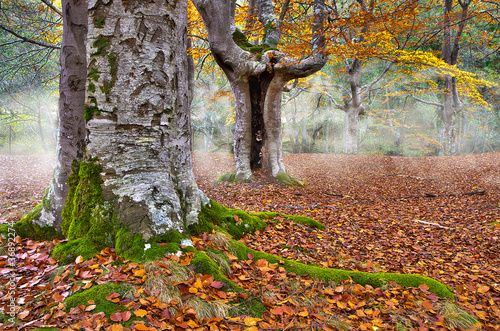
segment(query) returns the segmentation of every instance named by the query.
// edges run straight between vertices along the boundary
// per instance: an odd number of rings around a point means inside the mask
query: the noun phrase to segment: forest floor
[[[285,258],[325,267],[373,272],[377,271],[418,274],[436,279],[455,290],[455,300],[437,298],[426,286],[407,288],[391,283],[379,288],[357,285],[349,280],[339,284],[326,284],[310,278],[289,273],[279,266],[260,261],[237,261],[228,253],[231,263],[227,277],[248,290],[251,298],[259,298],[268,308],[260,317],[232,316],[222,317],[204,316],[184,303],[187,297],[195,295],[203,301],[227,305],[238,296],[218,291],[218,283],[207,277],[191,274],[187,280],[173,284],[181,289],[182,301],[159,302],[159,294],[147,292],[147,271],[160,273],[159,269],[132,264],[114,270],[111,264],[117,258],[111,250],[103,251],[100,256],[85,262],[78,261],[65,267],[72,269],[48,281],[48,275],[59,267],[48,255],[55,242],[18,241],[16,257],[21,266],[18,272],[16,295],[20,297],[16,328],[9,327],[6,319],[0,330],[32,329],[36,326],[51,325],[72,331],[80,328],[110,330],[160,330],[164,329],[223,330],[320,330],[352,329],[357,330],[500,330],[500,152],[452,157],[427,157],[355,156],[312,154],[284,155],[289,175],[305,183],[305,187],[290,187],[271,181],[260,173],[252,184],[213,183],[219,176],[233,168],[232,156],[221,153],[195,153],[193,164],[199,187],[211,198],[228,207],[252,211],[270,211],[312,217],[327,226],[324,232],[278,217],[279,222],[268,222],[268,228],[240,239],[249,247]],[[0,222],[12,221],[23,215],[39,202],[51,178],[52,157],[0,157]],[[127,307],[121,314],[108,316],[98,312],[93,301],[67,311],[62,303],[69,292],[118,279],[135,283],[137,295],[117,300],[118,293],[106,297]],[[0,280],[4,291],[7,280],[6,255],[0,258]],[[211,236],[202,235],[192,240],[202,249]],[[4,304],[10,297],[5,294],[0,300]],[[108,273],[102,272],[101,264],[108,266]],[[34,299],[43,294],[48,300]],[[133,318],[138,319],[132,323],[122,323]],[[84,279],[85,287],[75,281]]]

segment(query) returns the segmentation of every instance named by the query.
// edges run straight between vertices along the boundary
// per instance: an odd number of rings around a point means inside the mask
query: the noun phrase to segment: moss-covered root
[[[194,272],[206,275],[212,275],[216,281],[221,281],[224,285],[223,291],[243,292],[245,290],[239,286],[235,283],[228,279],[221,271],[218,265],[204,252],[196,251],[191,264],[194,268]]]
[[[35,240],[45,240],[43,239],[51,240],[59,237],[59,235],[55,228],[51,226],[40,226],[33,221],[40,218],[43,207],[43,203],[40,203],[29,213],[26,215],[19,221],[14,224],[14,228],[17,235],[21,236],[23,238],[31,238]]]
[[[211,232],[213,229],[218,228],[227,233],[233,236],[237,239],[241,238],[244,233],[252,232],[265,229],[268,225],[263,221],[259,217],[241,210],[227,208],[221,205],[214,200],[210,200],[210,205],[202,207],[202,211],[199,217],[199,222],[190,226],[189,229],[190,234],[195,234],[205,232]]]
[[[374,287],[379,287],[392,281],[402,286],[417,287],[422,284],[429,285],[429,291],[434,293],[440,297],[454,298],[452,291],[449,287],[433,279],[419,275],[407,274],[385,273],[372,273],[335,269],[323,268],[313,265],[307,265],[299,262],[283,259],[273,255],[254,250],[237,241],[233,240],[231,244],[233,248],[237,253],[237,258],[246,260],[248,257],[248,253],[252,253],[255,260],[264,259],[271,263],[276,263],[283,260],[283,267],[288,271],[300,275],[307,274],[314,278],[326,281],[331,281],[338,282],[341,280],[351,278],[355,282],[362,285],[370,285]]]
[[[318,221],[311,218],[305,216],[295,215],[290,215],[282,214],[282,216],[286,217],[292,221],[306,225],[312,228],[316,228],[321,230],[325,230],[325,228],[324,224],[323,224]]]
[[[277,180],[285,185],[293,187],[293,186],[297,185],[301,187],[304,187],[304,184],[301,182],[293,178],[286,173],[279,173],[276,177]]]
[[[66,298],[64,302],[68,312],[71,308],[84,304],[82,305],[89,306],[89,300],[93,300],[96,307],[95,311],[104,312],[108,316],[112,313],[117,312],[119,308],[118,304],[106,300],[106,296],[112,293],[124,294],[130,289],[124,285],[120,284],[108,283],[104,283],[106,284],[97,285],[85,290],[82,290],[77,292],[71,296]]]

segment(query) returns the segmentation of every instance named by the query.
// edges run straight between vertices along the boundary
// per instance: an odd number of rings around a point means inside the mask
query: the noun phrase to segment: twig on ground
[[[420,180],[432,180],[437,181],[440,179],[434,178],[428,178],[415,176],[399,174],[382,174],[379,176],[395,176],[399,177],[410,178]]]
[[[455,230],[455,228],[447,227],[441,225],[436,223],[433,223],[416,219],[411,220],[414,222],[421,223],[426,225],[430,225],[435,226],[439,228],[453,230]]]
[[[423,195],[406,196],[402,197],[387,198],[385,198],[390,200],[401,199],[415,198],[430,197],[449,196],[474,195],[485,195],[487,191],[483,190],[477,190],[475,191],[463,193],[450,193],[440,194],[426,193]]]

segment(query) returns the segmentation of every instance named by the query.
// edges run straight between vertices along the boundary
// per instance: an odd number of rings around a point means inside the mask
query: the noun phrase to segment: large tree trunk
[[[81,159],[86,134],[84,117],[85,87],[87,76],[86,63],[87,1],[71,0],[62,0],[63,24],[63,35],[60,59],[61,65],[59,96],[59,126],[57,138],[56,163],[53,179],[46,195],[41,216],[35,222],[42,226],[46,225],[53,226],[60,232],[60,225],[62,221],[61,215],[69,190],[67,180],[71,172],[72,161]]]
[[[85,220],[73,211],[73,217],[66,221],[74,223],[67,226],[69,238],[77,237],[79,233],[72,233],[72,229],[90,227],[97,218],[103,218],[99,211],[112,209],[121,228],[126,227],[135,234],[140,234],[144,240],[161,235],[171,230],[183,232],[187,226],[198,221],[201,194],[197,187],[192,170],[190,150],[190,131],[188,73],[186,50],[187,38],[186,31],[187,8],[183,1],[170,1],[155,0],[147,2],[97,2],[89,6],[89,55],[86,116],[88,120],[88,142],[84,161],[99,170],[97,174],[104,202],[93,210],[87,225],[81,224]],[[73,197],[82,199],[85,192],[76,192]],[[77,201],[73,201],[73,210],[77,209]],[[80,175],[80,182],[87,180]]]

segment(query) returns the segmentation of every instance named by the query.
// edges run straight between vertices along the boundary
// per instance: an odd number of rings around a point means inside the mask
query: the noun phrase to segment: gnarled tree
[[[325,9],[324,0],[314,0],[309,9],[312,19],[312,31],[309,55],[299,59],[294,58],[278,50],[282,36],[282,26],[291,2],[286,0],[281,9],[281,13],[278,18],[272,0],[249,1],[250,20],[255,12],[264,29],[264,35],[260,45],[255,45],[249,42],[246,37],[235,25],[236,0],[227,1],[223,0],[210,1],[192,0],[201,16],[207,30],[211,52],[230,82],[234,95],[236,106],[236,125],[234,141],[235,165],[236,178],[240,181],[250,180],[253,170],[263,167],[270,168],[273,176],[286,175],[286,170],[283,161],[281,135],[281,98],[287,83],[292,80],[308,76],[320,70],[328,60],[324,45],[323,28]]]

